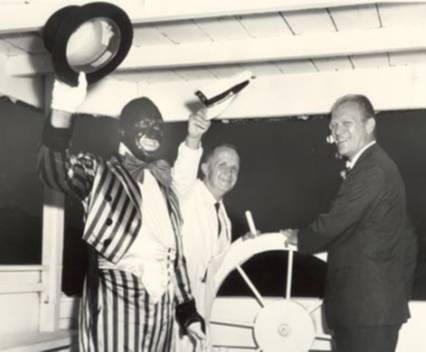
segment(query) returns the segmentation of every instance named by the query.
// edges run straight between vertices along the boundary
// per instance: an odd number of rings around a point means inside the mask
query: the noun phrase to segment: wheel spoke
[[[216,320],[212,320],[211,319],[210,324],[219,325],[230,326],[234,326],[252,329],[254,326],[254,324],[245,322],[237,322],[233,320],[232,322],[230,321],[225,321],[221,320],[221,321]]]
[[[317,334],[315,337],[315,339],[320,340],[331,340],[332,338],[332,336],[328,334]]]
[[[264,301],[262,297],[256,288],[247,275],[241,267],[242,266],[236,266],[236,268],[248,286],[252,291],[259,303],[263,308],[265,305]]]
[[[256,346],[251,346],[233,345],[228,345],[223,344],[219,345],[214,345],[212,346],[220,351],[222,351],[221,349],[225,348],[232,349],[239,349],[245,351],[247,350],[260,351],[260,348]],[[227,351],[226,349],[225,351]]]
[[[290,249],[289,247],[288,254],[287,274],[286,283],[286,299],[289,300],[291,296],[292,279],[293,267],[293,253],[294,253],[293,249]]]

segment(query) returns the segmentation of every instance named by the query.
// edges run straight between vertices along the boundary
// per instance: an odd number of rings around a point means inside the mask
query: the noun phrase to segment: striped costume
[[[72,129],[56,129],[47,123],[39,156],[38,172],[45,185],[53,189],[69,194],[75,195],[81,200],[85,210],[85,225],[83,240],[87,243],[92,254],[81,303],[79,321],[79,342],[81,351],[170,351],[172,347],[173,325],[175,315],[183,330],[192,322],[201,319],[195,310],[195,304],[190,292],[185,260],[181,251],[182,247],[180,232],[181,220],[177,198],[171,188],[156,183],[164,196],[166,215],[170,220],[173,246],[161,248],[160,256],[164,264],[159,273],[167,280],[159,297],[155,299],[147,289],[136,271],[129,271],[119,265],[137,242],[144,244],[146,238],[139,238],[144,218],[142,211],[142,195],[138,184],[123,166],[118,158],[104,160],[89,154],[72,155],[68,149]]]

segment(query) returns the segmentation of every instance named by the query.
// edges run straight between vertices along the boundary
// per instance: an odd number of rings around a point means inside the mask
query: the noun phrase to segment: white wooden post
[[[44,193],[42,243],[42,264],[47,268],[42,273],[42,282],[44,289],[41,295],[40,312],[40,331],[56,331],[59,327],[59,315],[61,294],[62,274],[63,245],[64,229],[64,195],[46,188]]]
[[[42,265],[46,268],[42,273],[42,283],[44,289],[40,297],[40,331],[54,331],[59,329],[60,307],[62,279],[63,255],[64,229],[64,202],[65,198],[63,194],[54,191],[45,187],[44,194],[42,236]],[[51,75],[45,77],[44,91],[45,113],[47,119],[50,112],[51,90],[53,83]]]

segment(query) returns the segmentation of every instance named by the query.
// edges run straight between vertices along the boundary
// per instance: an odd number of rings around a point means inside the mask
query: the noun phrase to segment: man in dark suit
[[[306,228],[282,231],[289,243],[296,245],[301,253],[314,253],[328,250],[328,269],[325,293],[324,306],[327,323],[333,330],[337,351],[395,351],[400,327],[409,317],[408,303],[410,296],[417,252],[417,241],[407,214],[406,196],[404,184],[397,166],[375,140],[375,115],[371,102],[363,95],[346,95],[337,100],[332,109],[330,126],[331,134],[339,154],[346,159],[348,170],[329,211],[320,215]]]
[[[203,318],[196,312],[196,305],[190,289],[181,236],[182,219],[178,201],[171,182],[170,168],[157,157],[163,135],[163,119],[158,107],[146,97],[136,98],[125,105],[120,116],[120,142],[117,155],[107,159],[87,153],[74,154],[70,149],[73,126],[73,115],[86,96],[87,83],[84,74],[80,74],[79,86],[73,87],[55,79],[52,95],[52,110],[43,133],[38,169],[39,174],[46,186],[80,199],[85,209],[85,225],[82,239],[87,243],[89,251],[89,268],[80,305],[79,326],[79,337],[80,351],[169,351],[173,349],[174,325],[175,320],[179,323],[183,333],[201,345],[205,339]]]

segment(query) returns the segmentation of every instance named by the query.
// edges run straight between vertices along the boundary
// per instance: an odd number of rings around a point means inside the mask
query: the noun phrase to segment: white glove
[[[78,86],[73,87],[59,80],[55,79],[53,86],[51,108],[56,110],[65,111],[71,113],[75,113],[80,105],[82,104],[85,99],[87,91],[87,82],[85,74],[86,73],[80,72],[78,82],[79,80]]]

